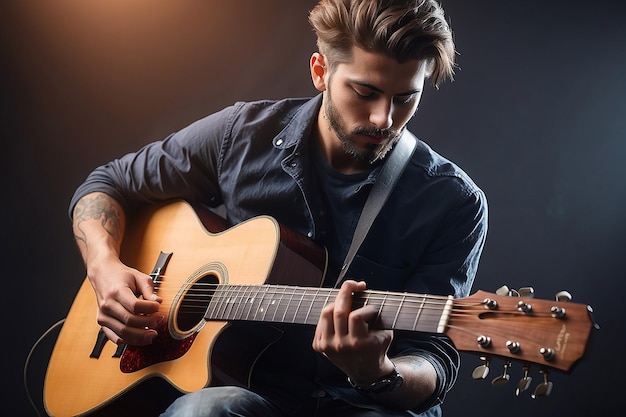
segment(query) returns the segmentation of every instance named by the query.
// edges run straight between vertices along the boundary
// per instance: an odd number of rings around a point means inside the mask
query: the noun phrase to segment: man
[[[261,214],[273,215],[284,225],[328,247],[330,267],[325,286],[333,286],[350,245],[354,229],[371,187],[418,106],[426,79],[436,85],[453,74],[455,52],[450,29],[436,0],[322,0],[308,17],[317,35],[319,50],[310,59],[311,80],[321,94],[309,100],[290,99],[237,104],[205,118],[163,140],[96,169],[78,189],[71,202],[74,232],[99,303],[98,321],[111,341],[146,346],[156,335],[155,327],[164,319],[150,277],[119,262],[119,251],[127,215],[145,204],[176,198],[211,206],[223,205],[230,225]],[[212,387],[182,396],[165,412],[164,416],[388,416],[441,415],[440,404],[454,382],[460,358],[448,339],[442,336],[369,329],[376,312],[367,307],[352,310],[352,294],[368,288],[466,297],[472,284],[487,230],[487,206],[483,192],[456,166],[419,141],[414,155],[370,230],[350,268],[334,303],[326,305],[315,328],[283,326],[283,336],[257,359],[249,387]]]

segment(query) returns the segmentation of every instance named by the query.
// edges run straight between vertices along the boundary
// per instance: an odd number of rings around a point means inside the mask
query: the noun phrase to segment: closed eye
[[[399,105],[407,105],[411,104],[415,101],[416,97],[416,94],[412,94],[408,96],[398,96],[394,97],[394,102]]]
[[[353,81],[351,87],[358,98],[364,100],[375,100],[380,94],[384,94],[383,91],[372,85],[363,82]],[[397,105],[412,105],[417,99],[421,90],[412,90],[397,95],[393,97],[393,102]]]
[[[366,92],[357,90],[358,89],[353,88],[353,90],[357,96],[358,97],[362,99],[372,99],[375,97],[376,93],[371,91]]]

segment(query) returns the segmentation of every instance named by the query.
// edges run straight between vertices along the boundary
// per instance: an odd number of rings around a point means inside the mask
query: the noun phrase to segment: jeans
[[[161,417],[220,417],[233,416],[276,417],[284,415],[261,396],[243,388],[231,386],[224,387],[215,387],[207,388],[187,394],[179,398],[171,404]]]
[[[240,387],[230,386],[223,387],[212,387],[184,395],[171,404],[161,417],[296,417],[379,417],[383,415],[380,411],[359,408],[339,400],[334,400],[328,396],[317,398],[312,397],[310,401],[305,401],[302,405],[302,409],[294,414],[290,414],[273,405],[260,395]],[[410,413],[399,412],[385,415],[397,417],[415,415]]]

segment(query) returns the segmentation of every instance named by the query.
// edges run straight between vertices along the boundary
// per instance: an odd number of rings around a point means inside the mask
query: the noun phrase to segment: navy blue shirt
[[[324,164],[311,137],[321,102],[321,95],[311,99],[293,99],[239,103],[204,118],[162,140],[96,168],[79,187],[71,200],[70,211],[82,196],[95,191],[107,193],[119,201],[128,214],[146,203],[177,199],[215,207],[223,205],[229,223],[233,225],[258,215],[271,215],[284,225],[329,247],[330,271],[327,283],[334,284],[333,278],[347,251],[363,204],[380,170],[380,164],[366,174],[343,177]],[[416,151],[371,229],[347,273],[348,277],[366,281],[370,289],[463,297],[469,294],[477,269],[487,230],[487,205],[485,195],[461,169],[418,140]],[[341,372],[311,349],[312,330],[285,326],[284,336],[259,359],[252,376],[258,390],[277,397],[307,397],[322,389],[328,394],[355,403],[376,408],[375,403],[350,388]],[[390,350],[391,357],[403,354],[421,355],[433,363],[439,374],[438,390],[427,407],[441,401],[454,382],[459,363],[458,354],[442,335],[396,334]]]

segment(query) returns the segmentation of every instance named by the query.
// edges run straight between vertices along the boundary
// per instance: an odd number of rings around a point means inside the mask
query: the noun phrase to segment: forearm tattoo
[[[426,359],[420,356],[400,356],[402,357],[393,358],[393,362],[397,364],[402,363],[411,365],[412,370],[420,372],[418,371],[422,370],[429,363]]]
[[[86,221],[99,219],[102,226],[118,243],[121,239],[122,233],[122,228],[120,220],[120,214],[117,209],[108,196],[103,195],[99,195],[93,198],[83,198],[77,204],[74,210],[75,238],[78,242],[82,242],[87,246],[86,236],[80,225]]]

